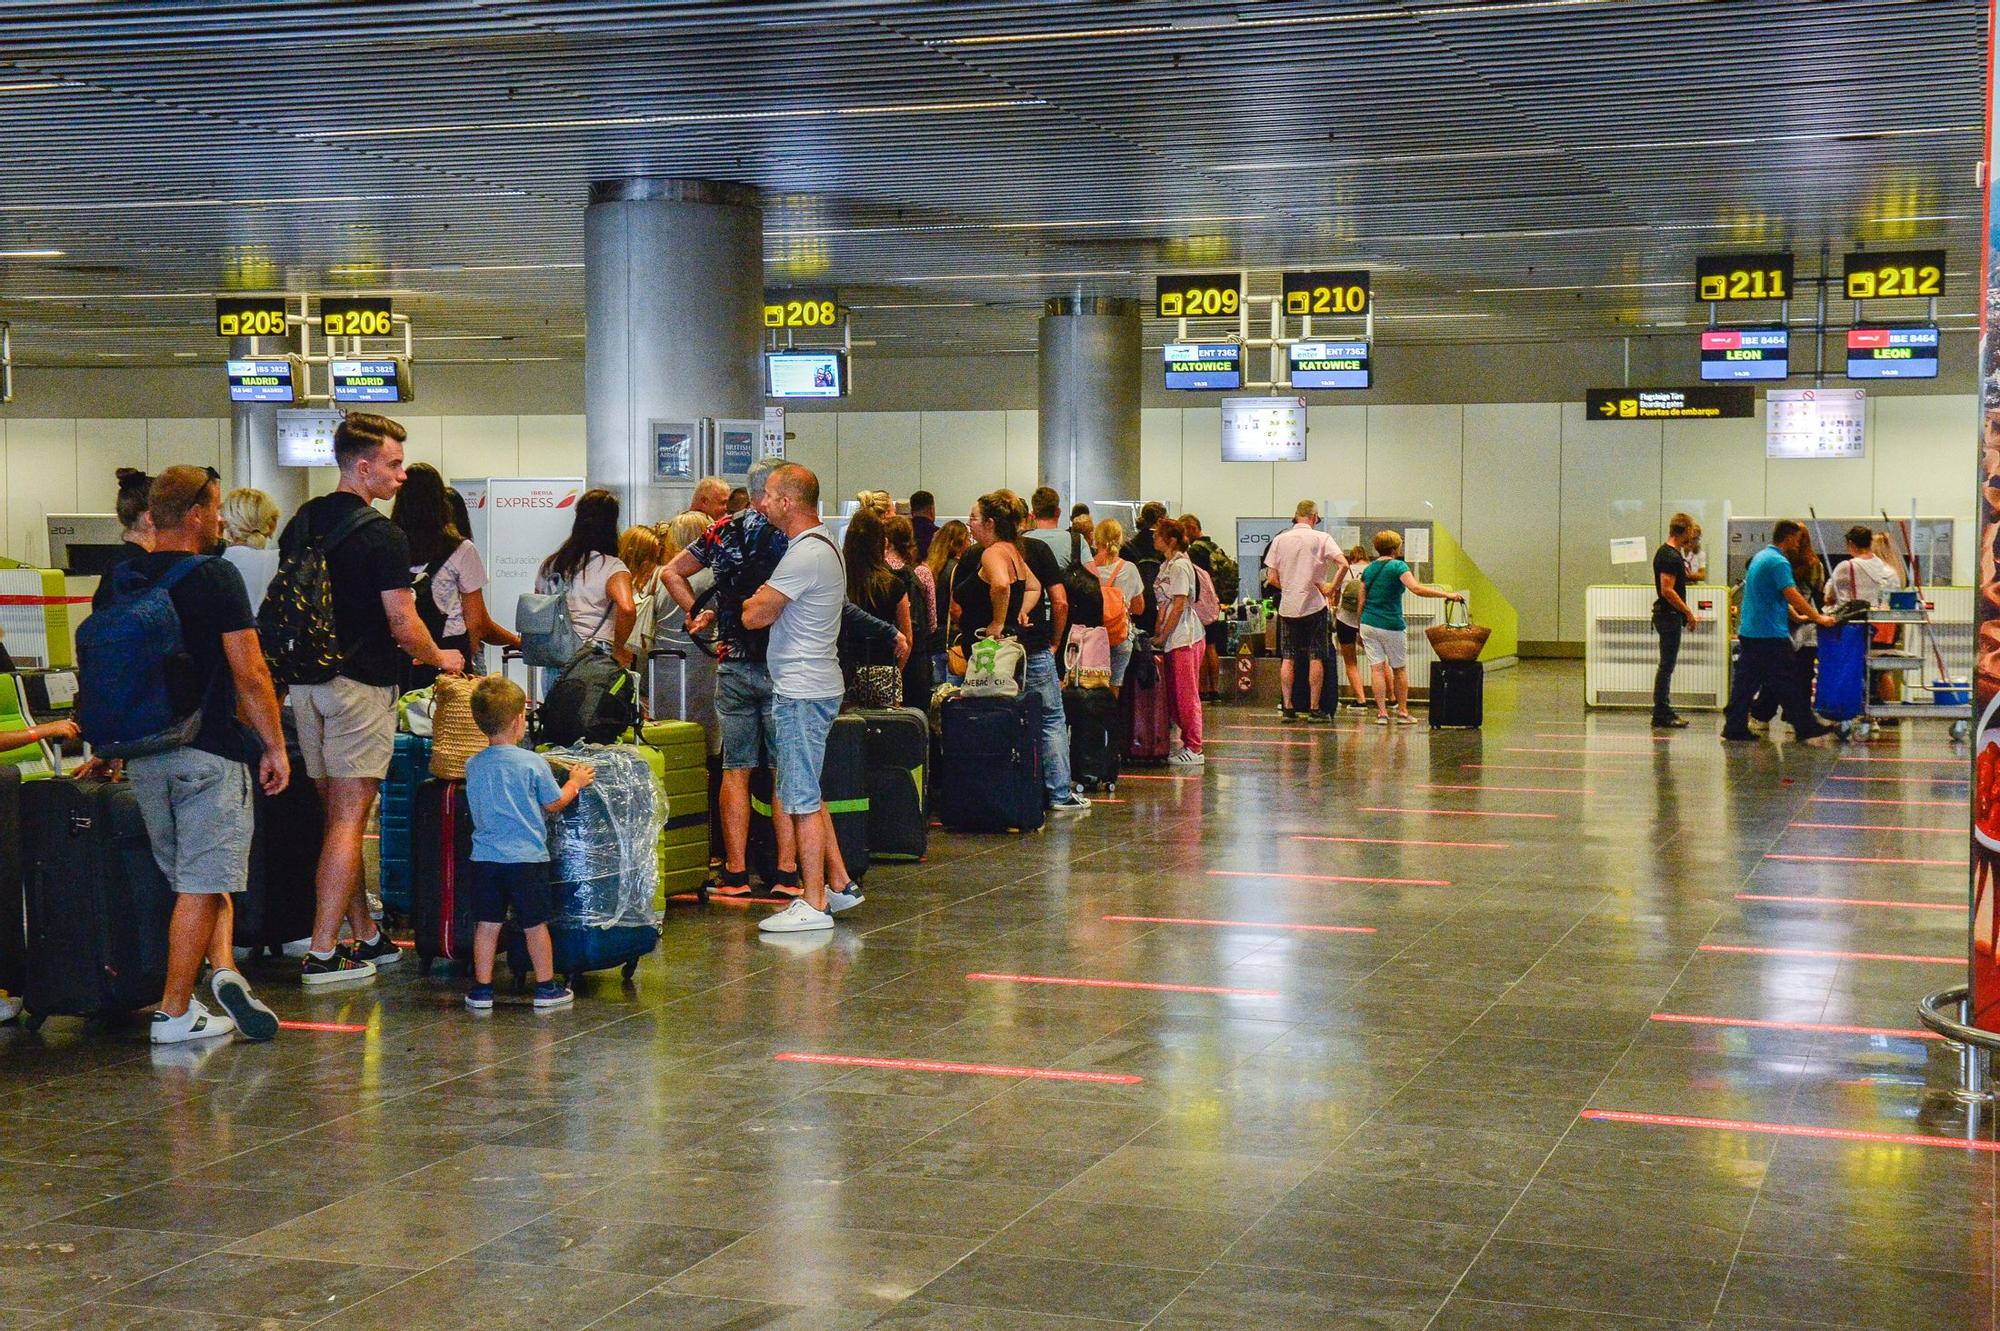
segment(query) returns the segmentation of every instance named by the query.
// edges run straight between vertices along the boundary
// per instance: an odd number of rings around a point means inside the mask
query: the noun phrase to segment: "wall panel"
[[[1562,442],[1561,407],[1551,404],[1469,405],[1465,408],[1463,466],[1465,501],[1460,525],[1452,529],[1464,547],[1519,612],[1518,636],[1531,641],[1557,640],[1560,628],[1551,586],[1557,574],[1555,554],[1561,539],[1561,506],[1558,488],[1548,480],[1559,472]]]
[[[1367,408],[1367,517],[1434,518],[1456,531],[1461,525],[1462,467],[1464,411],[1459,405],[1443,406],[1372,406]]]
[[[1608,541],[1614,537],[1644,537],[1651,546],[1661,535],[1660,486],[1662,427],[1658,422],[1608,422],[1587,420],[1581,403],[1562,404],[1560,494],[1562,515],[1557,610],[1561,638],[1579,640],[1584,636],[1585,588],[1596,583],[1645,582],[1650,574],[1647,566],[1612,566]],[[1469,546],[1468,553],[1479,560],[1480,550]]]
[[[967,514],[976,497],[1008,484],[1010,448],[1010,413],[997,411],[947,411],[922,413],[920,462],[915,485],[896,491],[899,499],[907,498],[909,491],[919,487],[933,492],[940,520]]]

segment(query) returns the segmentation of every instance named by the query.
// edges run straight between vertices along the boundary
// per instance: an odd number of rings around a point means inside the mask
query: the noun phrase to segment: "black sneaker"
[[[1655,717],[1651,723],[1653,729],[1681,729],[1688,728],[1690,724],[1687,720],[1676,715],[1672,715],[1665,717]]]
[[[1306,720],[1309,724],[1322,725],[1330,724],[1334,718],[1330,712],[1321,711],[1306,712]]]
[[[337,946],[330,957],[322,958],[308,952],[301,962],[301,983],[308,986],[355,982],[372,979],[377,972],[374,964],[357,960],[345,944]]]
[[[1284,723],[1293,723],[1297,722],[1299,718],[1299,714],[1296,710],[1289,708],[1282,709],[1281,718]]]
[[[403,956],[402,949],[385,934],[378,931],[376,939],[371,942],[356,941],[351,947],[351,954],[356,961],[373,964],[377,967],[399,963]]]

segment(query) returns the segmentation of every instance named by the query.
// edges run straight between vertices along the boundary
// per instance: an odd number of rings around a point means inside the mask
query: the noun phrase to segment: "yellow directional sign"
[[[1586,418],[1590,420],[1678,420],[1748,418],[1754,416],[1754,392],[1748,386],[1700,386],[1684,388],[1650,389],[1590,389],[1586,397]]]

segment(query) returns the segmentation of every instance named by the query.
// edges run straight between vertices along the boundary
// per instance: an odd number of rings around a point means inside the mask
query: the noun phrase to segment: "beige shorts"
[[[390,686],[370,686],[342,676],[326,684],[293,686],[289,695],[306,774],[313,779],[384,779],[393,756],[396,728],[396,690]]]

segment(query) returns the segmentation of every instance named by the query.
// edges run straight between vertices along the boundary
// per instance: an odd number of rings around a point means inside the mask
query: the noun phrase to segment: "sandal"
[[[709,894],[714,897],[731,898],[748,898],[754,895],[747,869],[732,872],[725,869],[716,876],[710,885]]]

